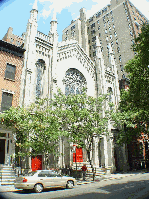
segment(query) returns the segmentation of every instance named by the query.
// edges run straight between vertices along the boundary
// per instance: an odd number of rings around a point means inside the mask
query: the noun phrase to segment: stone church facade
[[[65,94],[74,93],[79,93],[83,86],[87,85],[87,94],[91,96],[96,97],[101,94],[105,94],[111,91],[111,102],[117,107],[119,100],[119,86],[117,70],[112,47],[109,48],[109,66],[105,69],[103,55],[98,37],[96,39],[96,51],[97,55],[95,59],[92,61],[88,54],[76,40],[69,40],[58,43],[57,22],[55,15],[51,22],[51,28],[48,34],[46,35],[37,30],[38,26],[37,21],[38,12],[36,0],[30,13],[30,18],[27,25],[27,30],[23,35],[25,52],[24,57],[24,63],[22,75],[20,102],[20,106],[28,107],[38,97],[44,98],[45,97],[52,98],[54,93],[55,93],[59,87]],[[93,142],[94,149],[91,153],[93,167],[105,166],[106,168],[111,167],[115,170],[114,148],[113,135],[113,125],[109,121],[109,130],[110,134],[109,137],[104,135],[100,137],[94,137],[94,144]],[[65,167],[73,164],[73,152],[72,148],[74,143],[69,144],[64,140],[60,140],[60,144],[59,148],[60,154],[64,154],[64,156],[60,155],[56,163],[56,167]],[[82,149],[83,157],[83,162],[87,162],[88,160],[86,151]],[[31,168],[32,160],[29,157],[29,165]],[[53,166],[53,161],[50,161],[50,166]],[[43,155],[39,154],[43,160]],[[44,169],[44,164],[40,167]]]
[[[86,13],[84,8],[80,8],[80,18],[72,22],[68,27],[64,29],[63,34],[62,42],[58,42],[57,23],[56,15],[52,19],[49,33],[46,35],[39,31],[37,20],[38,15],[37,0],[36,0],[30,13],[30,17],[27,24],[26,32],[20,37],[16,36],[12,34],[12,28],[10,28],[1,42],[1,50],[7,47],[11,53],[18,52],[20,61],[19,64],[12,60],[9,64],[14,65],[19,72],[16,77],[19,79],[19,85],[15,91],[12,85],[17,83],[16,79],[11,82],[8,78],[3,81],[10,81],[10,89],[6,88],[2,85],[3,92],[13,95],[17,100],[16,104],[12,101],[12,106],[22,106],[27,107],[38,98],[52,98],[59,87],[65,95],[71,94],[69,93],[79,94],[84,86],[86,86],[88,95],[96,98],[101,94],[110,94],[110,102],[114,103],[114,108],[117,108],[120,98],[120,81],[126,80],[124,71],[121,67],[126,61],[134,56],[134,51],[131,57],[123,55],[124,50],[122,45],[128,48],[133,41],[134,37],[130,34],[131,30],[130,24],[134,25],[132,28],[134,36],[140,32],[140,28],[142,23],[148,20],[132,5],[130,1],[118,1],[112,0],[110,5],[106,5],[107,9],[103,9],[91,17],[90,19],[86,20]],[[100,167],[111,168],[112,172],[116,170],[128,170],[128,150],[124,144],[121,148],[115,144],[115,136],[118,132],[113,126],[113,122],[109,120],[108,124],[109,136],[104,133],[100,136],[93,135],[93,149],[90,153],[91,163],[94,167]],[[87,151],[85,149],[77,150],[76,143],[68,143],[66,138],[60,138],[59,143],[59,157],[55,158],[53,154],[49,154],[49,167],[67,167],[72,166],[74,162],[79,161],[74,159],[74,155],[80,153],[83,162],[89,162]],[[5,130],[4,127],[0,126],[0,138],[3,149],[3,159],[0,164],[11,165],[11,159],[15,153],[15,137],[12,136],[12,129]],[[31,168],[37,163],[37,159],[41,161],[39,169],[46,169],[44,162],[45,158],[44,154],[38,154],[36,160],[32,157],[28,157],[22,160],[22,168]],[[128,27],[128,32],[126,40],[118,43],[121,39],[122,32],[119,32],[119,19],[120,9],[123,9],[122,18]],[[132,24],[135,14],[138,16],[137,20]],[[112,30],[118,34],[111,37]],[[129,53],[126,48],[126,52],[131,55],[131,48]],[[120,53],[122,57],[120,62],[119,58]],[[125,85],[126,90],[129,85]],[[123,44],[127,41],[128,45]],[[110,16],[113,21],[110,22]],[[116,51],[119,47],[120,51]]]

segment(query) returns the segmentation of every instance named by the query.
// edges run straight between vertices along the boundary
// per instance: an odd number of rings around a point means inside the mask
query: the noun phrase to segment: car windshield
[[[29,172],[28,172],[27,176],[32,176],[36,173],[38,172],[36,171],[31,171]]]

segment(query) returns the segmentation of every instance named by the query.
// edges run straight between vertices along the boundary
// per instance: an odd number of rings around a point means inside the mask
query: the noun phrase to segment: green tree
[[[141,34],[135,39],[135,44],[133,45],[133,49],[136,53],[135,57],[133,59],[129,60],[125,66],[125,70],[128,74],[129,82],[130,80],[129,89],[127,90],[122,90],[121,93],[121,98],[120,102],[119,109],[115,114],[114,112],[113,118],[116,122],[116,126],[120,126],[120,133],[118,138],[118,142],[129,142],[134,138],[132,137],[138,136],[141,132],[148,133],[149,119],[149,26],[148,24],[144,24],[141,30]]]
[[[2,123],[3,124],[7,127],[12,127],[13,131],[13,132],[16,136],[16,146],[18,149],[18,154],[15,155],[21,158],[21,157],[34,156],[40,153],[47,154],[45,153],[50,154],[51,153],[56,154],[57,150],[56,151],[57,147],[58,140],[61,135],[59,129],[60,129],[58,119],[55,115],[54,111],[53,111],[51,106],[47,106],[47,99],[40,99],[35,103],[31,104],[31,106],[27,108],[20,107],[14,108],[16,107],[12,107],[8,110],[2,114],[0,116]]]
[[[58,93],[54,95],[53,99],[40,99],[27,108],[16,107],[18,108],[11,107],[8,111],[0,115],[2,123],[8,127],[12,126],[16,135],[16,145],[18,148],[18,157],[34,156],[40,153],[47,154],[61,155],[57,151],[59,139],[64,136],[68,138],[68,142],[72,142],[78,144],[78,147],[84,147],[89,153],[92,149],[93,143],[93,138],[95,135],[99,135],[103,133],[107,133],[108,120],[110,117],[110,111],[104,111],[103,107],[106,106],[107,97],[105,95],[97,98],[92,97],[87,95],[85,90],[82,94],[75,95],[71,95],[65,96],[58,88]]]
[[[57,115],[57,117],[60,117],[61,128],[63,128],[60,130],[67,132],[66,135],[68,138],[68,142],[72,142],[78,145],[78,147],[82,147],[86,149],[88,153],[92,150],[93,142],[93,138],[96,134],[98,136],[104,133],[108,133],[108,120],[110,119],[110,115],[111,115],[110,111],[105,111],[105,114],[104,111],[104,106],[106,105],[107,97],[106,95],[99,96],[98,98],[95,98],[87,95],[85,90],[82,94],[75,95],[71,94],[67,96],[63,94],[60,90],[58,90],[58,94],[54,96],[53,102],[53,106]]]

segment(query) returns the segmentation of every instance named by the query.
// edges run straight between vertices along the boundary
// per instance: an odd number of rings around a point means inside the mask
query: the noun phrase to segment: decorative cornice
[[[25,49],[20,47],[6,42],[2,40],[0,40],[0,50],[3,51],[13,54],[19,57],[23,57],[23,55],[25,51]]]

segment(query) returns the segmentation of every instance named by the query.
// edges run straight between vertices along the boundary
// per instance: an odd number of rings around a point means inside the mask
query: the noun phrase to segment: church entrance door
[[[83,157],[82,148],[77,148],[76,146],[76,153],[73,153],[73,162],[83,162]]]
[[[32,157],[32,161],[31,166],[32,164],[31,168],[32,166],[32,171],[38,170],[42,170],[42,155],[38,155],[35,157],[36,156]]]
[[[4,164],[5,160],[5,139],[0,139],[0,164]]]

